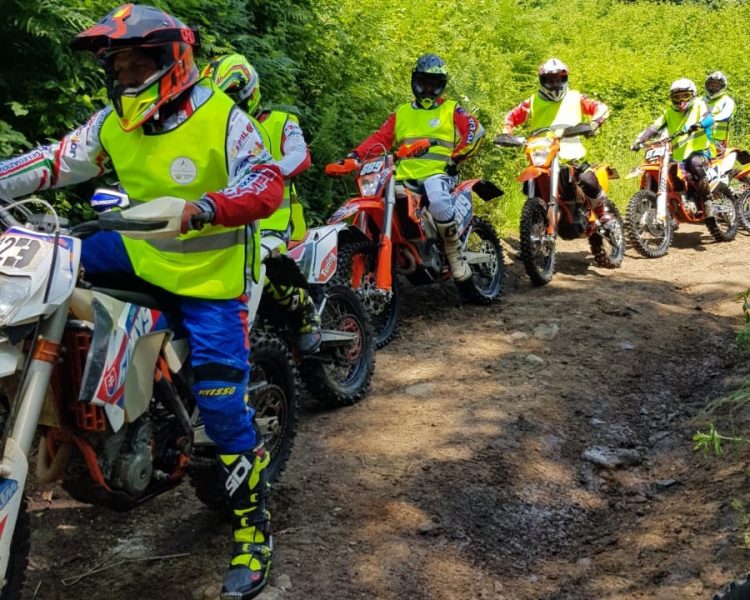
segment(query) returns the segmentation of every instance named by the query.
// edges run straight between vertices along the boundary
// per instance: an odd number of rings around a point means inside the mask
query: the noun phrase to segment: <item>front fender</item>
[[[341,223],[349,223],[356,220],[356,216],[361,213],[365,213],[378,222],[382,222],[384,214],[384,203],[381,198],[363,197],[359,197],[350,199],[337,209],[327,222],[330,225]]]
[[[544,168],[532,166],[527,166],[521,173],[518,177],[516,181],[523,182],[535,179],[543,175],[549,175],[549,170]]]

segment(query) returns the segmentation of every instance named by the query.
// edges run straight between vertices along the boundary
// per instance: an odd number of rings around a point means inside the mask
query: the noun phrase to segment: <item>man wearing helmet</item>
[[[309,168],[311,161],[308,147],[296,116],[282,111],[263,110],[260,105],[261,96],[257,71],[244,56],[236,54],[216,58],[203,69],[202,76],[211,78],[216,85],[227,94],[251,117],[263,139],[265,145],[275,160],[285,178],[284,199],[281,206],[271,217],[261,220],[259,226],[262,234],[270,234],[282,238],[287,245],[290,240],[301,240],[306,230],[302,206],[297,197],[291,179]],[[319,347],[322,339],[320,331],[320,318],[310,294],[304,288],[272,282],[272,274],[265,280],[264,291],[288,310],[297,321],[299,350],[305,354],[312,353]]]
[[[682,77],[670,85],[670,97],[671,105],[657,118],[655,122],[638,135],[635,142],[630,149],[634,151],[639,150],[646,141],[665,128],[670,136],[680,132],[686,134],[677,138],[673,146],[673,160],[684,161],[686,167],[694,179],[697,189],[705,202],[710,199],[710,188],[705,167],[712,154],[710,131],[714,122],[714,118],[704,101],[696,96],[697,89],[693,81]],[[706,205],[706,216],[711,216],[711,207]]]
[[[193,388],[206,430],[219,448],[219,463],[233,512],[234,552],[220,593],[223,600],[253,598],[265,585],[272,558],[266,467],[270,459],[254,425],[254,413],[244,400],[249,375],[245,267],[247,256],[247,224],[272,215],[283,199],[283,177],[270,158],[251,120],[209,81],[201,81],[193,57],[193,47],[198,45],[197,33],[171,15],[149,6],[124,4],[72,40],[72,49],[90,51],[103,63],[110,105],[95,114],[89,121],[53,145],[41,147],[11,161],[0,162],[0,192],[13,197],[81,182],[114,169],[133,203],[147,202],[162,196],[176,196],[188,200],[182,216],[182,235],[174,240],[138,240],[103,231],[84,240],[81,261],[88,277],[139,278],[180,296],[179,310],[191,344],[191,359],[195,381]],[[257,243],[253,243],[249,255],[257,271]]]
[[[574,126],[580,124],[588,116],[594,132],[609,117],[609,110],[606,104],[589,98],[577,91],[568,89],[568,67],[560,59],[552,58],[542,64],[538,70],[539,87],[536,94],[522,102],[506,114],[504,122],[504,133],[511,135],[515,127],[527,123],[532,130],[558,125]],[[578,184],[586,196],[590,199],[593,210],[602,224],[607,224],[612,218],[606,208],[605,194],[594,172],[586,162],[580,162],[585,155],[585,149],[579,137],[561,139],[560,148],[560,159],[572,168]]]
[[[411,139],[429,139],[432,143],[429,152],[421,156],[399,160],[396,174],[397,181],[417,191],[423,188],[428,200],[428,208],[443,242],[446,255],[454,278],[463,282],[472,276],[472,272],[461,250],[451,195],[458,182],[457,165],[473,154],[485,132],[477,118],[467,112],[454,101],[445,99],[442,95],[448,80],[447,66],[438,55],[426,54],[418,59],[412,71],[411,85],[415,100],[400,105],[377,130],[350,153],[353,158],[362,159],[382,147],[391,148]]]
[[[715,144],[717,153],[720,155],[725,151],[728,141],[729,125],[736,108],[734,100],[727,93],[728,78],[722,71],[716,71],[709,74],[705,82],[706,93],[704,97],[704,101],[713,115],[715,120],[712,132],[713,139]]]

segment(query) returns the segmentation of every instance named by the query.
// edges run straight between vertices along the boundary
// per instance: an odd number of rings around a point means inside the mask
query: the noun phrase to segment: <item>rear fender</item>
[[[308,229],[303,240],[293,246],[288,252],[288,256],[294,259],[307,283],[322,284],[328,282],[336,272],[339,241],[340,233],[349,228],[345,222]]]

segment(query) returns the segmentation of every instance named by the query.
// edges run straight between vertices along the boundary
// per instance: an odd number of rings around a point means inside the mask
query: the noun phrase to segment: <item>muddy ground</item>
[[[629,249],[623,267],[613,272],[592,267],[585,242],[561,242],[559,268],[551,286],[533,289],[518,262],[509,265],[503,301],[490,308],[459,306],[452,285],[407,290],[400,337],[379,353],[371,394],[359,405],[330,413],[310,408],[303,413],[292,459],[272,497],[277,553],[266,600],[434,599],[559,600],[707,599],[732,578],[750,569],[750,553],[741,543],[747,519],[741,507],[748,501],[747,455],[737,451],[727,460],[707,460],[691,450],[691,435],[703,424],[699,416],[706,403],[739,387],[749,364],[733,340],[743,321],[736,295],[750,285],[750,237],[742,234],[731,244],[714,243],[702,227],[681,226],[668,257],[645,261]],[[34,492],[32,562],[24,600],[192,600],[215,600],[229,550],[229,526],[199,504],[187,485],[128,514],[77,505],[56,490],[51,505]],[[602,467],[585,458],[599,449],[618,452],[619,468]],[[512,263],[515,241],[506,239],[507,263]]]

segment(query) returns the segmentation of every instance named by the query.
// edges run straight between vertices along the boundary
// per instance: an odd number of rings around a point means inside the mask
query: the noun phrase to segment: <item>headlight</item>
[[[360,190],[363,196],[368,197],[375,196],[378,191],[381,179],[380,174],[376,173],[367,175],[361,177],[359,182]]]
[[[12,277],[0,274],[0,327],[7,325],[11,320],[13,316],[23,304],[29,294],[31,283],[31,279],[27,277]]]
[[[549,159],[550,149],[548,148],[544,148],[542,149],[534,150],[530,152],[531,161],[533,165],[539,167],[543,167],[547,165],[548,157]]]

